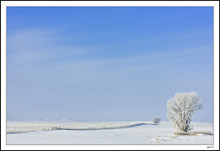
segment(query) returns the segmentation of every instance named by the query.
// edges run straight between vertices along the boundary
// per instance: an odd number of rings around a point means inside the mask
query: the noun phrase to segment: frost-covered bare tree
[[[192,117],[196,110],[198,110],[202,108],[203,106],[201,102],[200,97],[197,93],[193,92],[188,92],[190,93],[176,93],[175,96],[167,101],[167,105],[168,111],[167,116],[172,122],[177,129],[182,131],[185,132],[191,130],[190,122],[191,122]]]

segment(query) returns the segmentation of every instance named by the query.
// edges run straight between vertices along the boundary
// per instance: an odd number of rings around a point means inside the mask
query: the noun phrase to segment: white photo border
[[[34,149],[43,150],[102,150],[106,149],[111,150],[156,150],[176,150],[180,149],[187,150],[219,150],[219,2],[217,1],[1,1],[1,150],[30,150]],[[20,6],[29,7],[33,6],[46,7],[60,7],[65,6],[69,7],[74,6],[86,6],[91,7],[96,6],[100,7],[105,6],[111,7],[127,6],[131,7],[136,6],[142,6],[140,7],[149,6],[147,7],[155,6],[159,6],[164,7],[169,6],[174,7],[178,6],[195,7],[205,6],[214,8],[213,17],[214,23],[214,87],[214,145],[159,145],[104,145],[7,145],[6,142],[6,30],[7,32],[6,25],[6,9],[10,6],[18,7]]]

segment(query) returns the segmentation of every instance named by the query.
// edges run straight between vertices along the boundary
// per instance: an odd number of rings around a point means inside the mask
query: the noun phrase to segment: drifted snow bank
[[[211,131],[191,131],[187,132],[175,131],[174,134],[177,135],[193,135],[191,136],[198,135],[213,135]]]
[[[144,125],[154,125],[150,122],[108,122],[102,123],[104,122],[98,123],[68,123],[44,122],[18,122],[10,121],[8,122],[7,123],[7,134],[16,133],[24,133],[41,131],[60,130],[94,130],[109,129],[113,129],[126,128]]]

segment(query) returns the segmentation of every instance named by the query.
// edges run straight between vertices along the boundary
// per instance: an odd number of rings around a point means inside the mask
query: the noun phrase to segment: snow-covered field
[[[7,121],[7,144],[201,144],[208,145],[213,144],[213,135],[208,134],[189,135],[174,135],[173,133],[175,130],[170,122],[164,121],[157,125],[155,125],[151,122],[146,122],[141,121],[135,122],[74,122],[31,122],[11,121]],[[213,134],[213,124],[211,123],[194,122],[192,124],[194,128],[193,131],[209,132]]]

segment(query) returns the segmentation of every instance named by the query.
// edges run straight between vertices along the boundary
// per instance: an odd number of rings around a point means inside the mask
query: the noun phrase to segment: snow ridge
[[[7,130],[7,134],[21,133],[25,133],[42,131],[61,130],[94,130],[111,129],[128,128],[145,125],[154,125],[153,123],[141,122],[123,123],[101,123],[97,124],[93,123],[85,123],[81,124],[75,123],[67,123],[63,124],[57,123],[39,123],[33,124],[35,123],[29,124],[26,121],[26,123],[18,125],[13,125],[8,127]]]

